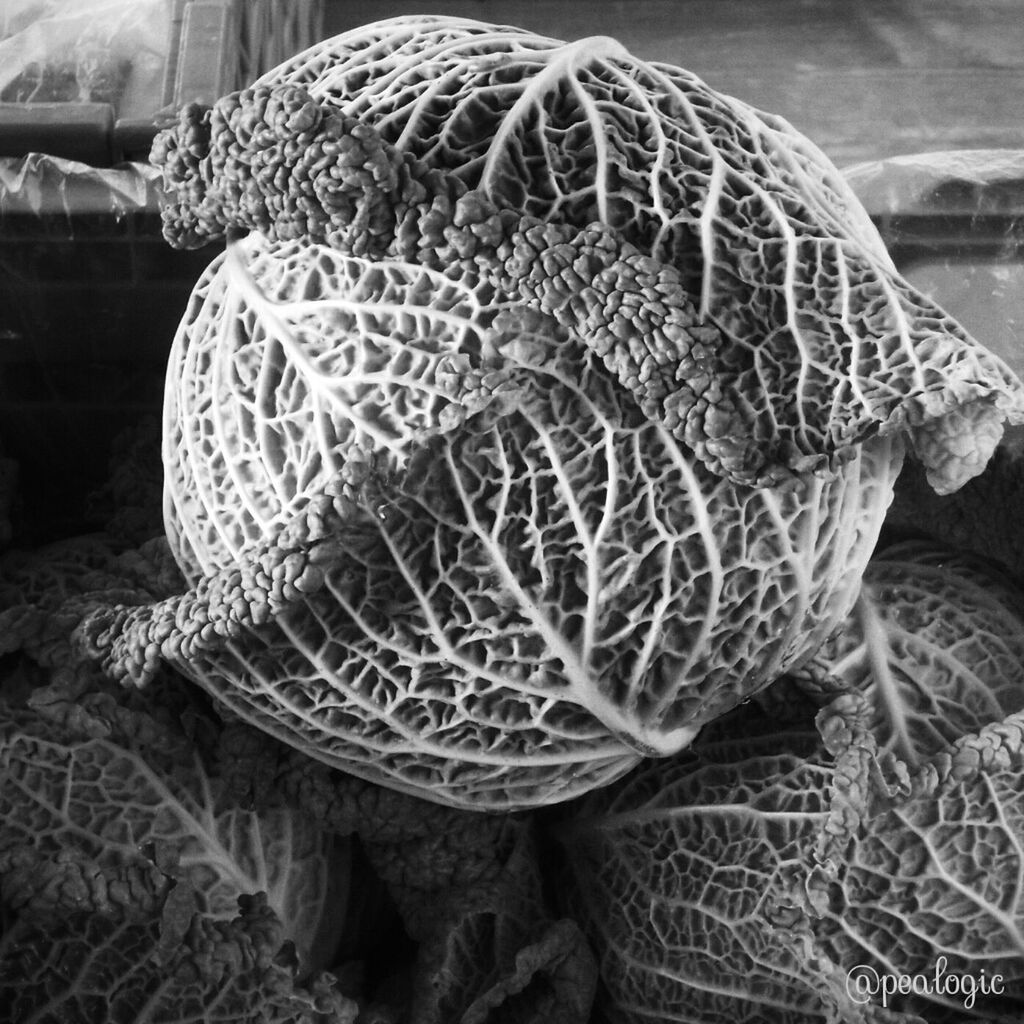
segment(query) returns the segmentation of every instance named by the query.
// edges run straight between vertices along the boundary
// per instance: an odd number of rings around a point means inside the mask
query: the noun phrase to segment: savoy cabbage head
[[[664,1020],[748,1024],[948,1024],[1019,1020],[1024,1004],[1024,820],[1020,784],[1024,755],[1023,592],[992,568],[949,549],[913,543],[889,548],[869,565],[855,612],[806,670],[800,684],[825,704],[818,714],[789,687],[777,700],[772,692],[716,722],[687,752],[649,763],[626,779],[572,804],[556,829],[564,854],[563,902],[584,926],[599,955],[603,987],[596,1020],[626,1024]],[[911,992],[881,992],[877,980],[899,981],[902,976],[936,983]]]
[[[0,994],[9,1020],[90,1024],[95,1021],[122,1021],[138,1024],[355,1024],[361,1007],[338,991],[331,976],[324,974],[300,984],[294,962],[282,953],[285,931],[262,893],[240,896],[235,914],[229,920],[196,913],[170,942],[167,938],[167,914],[118,918],[81,910],[50,920],[29,916],[16,918],[0,935]]]
[[[85,609],[99,601],[155,598],[173,582],[162,539],[133,550],[113,536],[91,535],[0,558],[0,627],[5,647],[0,669],[0,1006],[5,1020],[92,1024],[96,1021],[293,1024],[433,1024],[501,1022],[584,1024],[596,981],[596,964],[578,925],[548,913],[533,821],[525,816],[483,815],[431,803],[345,775],[234,719],[220,720],[201,691],[164,666],[145,690],[116,686],[76,654],[69,635]]]
[[[235,239],[198,284],[170,355],[163,428],[167,536],[191,589],[153,605],[96,612],[81,633],[114,674],[144,684],[162,659],[171,660],[240,716],[329,764],[436,801],[488,809],[558,802],[615,779],[644,757],[684,749],[702,727],[808,656],[849,612],[907,447],[938,490],[952,491],[986,464],[1007,419],[1024,418],[1024,391],[1008,369],[898,275],[864,212],[828,160],[784,122],[716,93],[684,70],[640,61],[609,38],[566,43],[476,22],[430,17],[385,21],[325,42],[206,111],[189,106],[153,147],[166,184],[165,235],[181,246],[226,234]]]
[[[240,806],[206,750],[217,741],[194,715],[191,728],[159,705],[149,710],[123,702],[82,673],[65,668],[54,671],[52,684],[35,686],[25,707],[0,700],[0,892],[4,905],[22,915],[48,919],[88,912],[116,920],[157,915],[172,891],[212,921],[232,920],[238,913],[238,897],[262,892],[286,939],[294,945],[302,974],[310,973],[336,936],[334,913],[343,917],[350,861],[349,844],[323,835],[310,817],[279,799],[258,811]]]

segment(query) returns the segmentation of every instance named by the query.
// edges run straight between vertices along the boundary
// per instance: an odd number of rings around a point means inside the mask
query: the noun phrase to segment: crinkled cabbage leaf
[[[971,1007],[955,991],[889,995],[888,1008],[931,1023],[1013,1019],[1024,1007],[1024,792],[1019,784],[1024,760],[1020,592],[994,569],[957,553],[915,543],[893,547],[869,565],[862,597],[849,622],[820,653],[804,682],[834,696],[812,727],[791,690],[784,701],[745,706],[721,720],[686,753],[650,765],[580,802],[558,832],[566,854],[568,902],[599,951],[607,1020],[763,1021],[803,1022],[919,1019],[885,1016],[880,992],[856,987],[854,968],[871,980],[941,973],[975,983]]]
[[[170,540],[197,589],[157,605],[95,616],[87,631],[113,671],[141,683],[160,657],[169,659],[249,721],[339,767],[440,801],[494,807],[557,801],[621,775],[645,753],[665,753],[686,745],[701,726],[789,667],[826,637],[849,609],[899,467],[899,442],[878,437],[858,447],[840,474],[808,475],[758,489],[711,474],[659,422],[648,420],[593,355],[544,318],[519,313],[469,281],[409,264],[349,258],[321,245],[268,243],[252,235],[206,276],[172,354],[166,437]],[[308,502],[309,493],[333,491],[329,501]]]
[[[222,779],[207,765],[202,748],[168,717],[126,706],[101,689],[89,692],[60,683],[37,689],[24,709],[0,701],[0,866],[4,904],[39,918],[87,911],[114,919],[136,920],[158,910],[170,890],[179,885],[191,891],[197,909],[213,920],[234,918],[239,895],[261,892],[299,952],[304,971],[314,965],[318,933],[330,934],[335,916],[343,918],[348,866],[347,844],[324,835],[307,815],[280,801],[257,812],[237,806]]]
[[[18,918],[0,935],[0,995],[10,1020],[91,1024],[98,1021],[150,1024],[355,1024],[359,1005],[338,991],[332,976],[323,973],[305,984],[299,982],[294,962],[282,953],[285,931],[262,897],[242,897],[231,919],[197,915],[187,922],[175,941],[167,943],[160,913],[122,920],[80,910],[55,919]]]
[[[1017,714],[961,739],[915,769],[882,754],[868,728],[869,706],[861,695],[846,695],[820,714],[820,732],[781,732],[768,721],[759,736],[712,743],[647,767],[585,800],[559,832],[568,866],[564,897],[598,951],[603,989],[596,999],[600,1019],[619,1024],[662,1021],[810,1024],[895,1021],[959,1024],[966,1020],[1012,1020],[1024,1005],[1024,902],[1018,881],[1024,871],[1024,816],[1018,777],[1024,764],[1024,724]],[[857,967],[881,978],[919,975],[934,978],[938,963],[950,977],[1001,979],[986,993],[976,993],[972,1017],[957,994],[938,991],[900,998],[858,989],[849,974]]]
[[[673,270],[694,305],[696,334],[709,343],[705,371],[722,386],[719,397],[706,396],[718,419],[731,419],[730,428],[704,421],[720,447],[742,450],[742,457],[716,456],[731,472],[783,463],[802,470],[822,463],[878,429],[908,428],[936,486],[949,491],[982,468],[1000,431],[993,403],[1008,410],[1014,403],[989,392],[983,383],[993,371],[1005,381],[1006,367],[975,345],[955,321],[897,274],[877,231],[845,179],[815,145],[781,118],[718,93],[685,69],[639,59],[610,37],[562,42],[516,28],[447,17],[412,16],[376,22],[324,41],[258,79],[257,88],[299,88],[328,115],[354,118],[404,154],[486,196],[493,203],[544,222],[605,225],[629,245]],[[259,230],[308,231],[308,192],[335,195],[309,162],[284,193],[268,186],[269,170],[247,144],[242,120],[242,152],[210,146],[211,183],[226,203],[241,190],[254,212],[264,197],[268,215]],[[286,100],[261,143],[286,149]],[[956,407],[972,427],[975,451],[948,441],[968,425],[945,418]],[[197,203],[197,178],[185,177],[183,201]],[[309,106],[294,100],[307,117],[295,119],[315,138]],[[596,287],[566,270],[565,288]]]
[[[563,800],[619,776],[644,756],[684,748],[702,727],[811,653],[849,611],[907,445],[921,458],[936,489],[953,490],[985,465],[1008,419],[1024,418],[1024,389],[1006,367],[898,276],[866,215],[829,161],[782,121],[715,93],[687,72],[638,60],[608,38],[567,44],[477,22],[430,17],[389,20],[325,42],[209,110],[188,106],[153,146],[166,184],[165,234],[179,246],[253,230],[199,281],[170,358],[164,428],[167,534],[192,589],[176,600],[97,613],[82,631],[85,644],[117,676],[144,683],[161,658],[171,660],[247,720],[335,766],[444,803],[500,809]]]
[[[914,766],[962,737],[1024,708],[1024,592],[997,567],[977,557],[927,541],[911,541],[890,546],[869,562],[860,595],[849,619],[796,674],[807,688],[826,694],[854,690],[866,694],[874,711],[872,730],[882,748]]]

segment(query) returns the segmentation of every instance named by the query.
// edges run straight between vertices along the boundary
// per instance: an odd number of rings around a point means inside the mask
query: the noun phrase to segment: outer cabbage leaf
[[[325,974],[304,985],[298,984],[295,969],[280,952],[285,937],[280,923],[261,899],[242,897],[239,912],[233,919],[216,919],[197,915],[188,923],[179,941],[170,946],[162,941],[160,915],[132,921],[114,919],[96,914],[72,913],[59,920],[19,919],[0,936],[0,996],[12,1020],[42,1024],[93,1024],[101,1020],[110,1024],[354,1024],[359,1007],[336,990],[331,976]]]
[[[833,768],[815,755],[820,741],[813,730],[696,745],[690,752],[647,766],[620,783],[587,797],[557,832],[569,866],[564,898],[597,949],[603,990],[597,998],[598,1018],[615,1023],[675,1020],[692,1024],[758,1024],[768,1019],[784,1024],[818,1024],[825,1020],[859,1021],[872,1019],[845,996],[839,962],[830,962],[816,946],[809,921],[790,894],[811,868],[811,851],[822,832],[834,826],[828,795]]]
[[[331,929],[328,915],[344,916],[345,885],[336,888],[329,876],[335,871],[342,880],[347,869],[347,847],[324,836],[306,815],[279,802],[256,812],[238,807],[223,781],[206,766],[200,746],[167,719],[124,706],[103,692],[69,694],[59,685],[36,692],[27,711],[0,704],[0,863],[4,903],[35,916],[88,911],[115,919],[135,920],[156,910],[176,883],[193,893],[198,908],[213,920],[233,918],[240,894],[262,892],[299,950],[304,970],[311,966],[319,928]]]
[[[567,916],[554,920],[542,897],[539,861],[531,826],[522,821],[505,828],[497,845],[484,830],[462,822],[440,842],[425,836],[412,843],[412,851],[390,844],[377,844],[370,855],[402,905],[420,943],[414,971],[410,1017],[412,1024],[588,1024],[597,980],[597,964],[579,925]],[[466,857],[485,863],[488,870],[465,873],[456,867],[449,879],[433,865]]]
[[[819,732],[779,734],[709,744],[651,766],[584,800],[559,831],[568,867],[567,900],[598,950],[604,991],[596,1001],[607,1021],[786,1022],[913,1020],[938,1024],[1015,1019],[1024,1003],[1024,899],[1021,888],[1024,834],[1019,781],[1022,730],[1018,715],[963,738],[915,771],[880,751],[869,729],[870,710],[863,696],[847,694],[819,715]],[[848,982],[854,968],[874,970],[881,977],[954,975],[975,981],[1001,975],[993,994],[979,992],[969,1007],[955,992],[867,998]]]
[[[1024,828],[1020,777],[1024,704],[1021,593],[999,570],[978,559],[930,544],[911,542],[891,546],[869,564],[857,606],[849,620],[814,657],[801,681],[819,696],[842,694],[818,714],[818,730],[804,728],[791,684],[717,721],[685,755],[652,765],[584,801],[561,833],[572,881],[570,906],[582,916],[599,953],[614,1020],[849,1020],[870,1019],[881,1003],[846,985],[854,968],[871,979],[963,977],[978,990],[970,1006],[953,990],[889,998],[889,1007],[930,1021],[1014,1020],[1024,1005]]]
[[[226,730],[219,748],[224,771],[242,800],[260,802],[262,791],[279,792],[312,816],[320,827],[341,836],[356,834],[376,877],[382,881],[401,918],[405,933],[417,944],[405,1006],[398,1006],[401,986],[391,983],[385,997],[397,1019],[425,1024],[587,1024],[597,976],[593,955],[575,921],[554,918],[543,893],[542,862],[532,819],[523,816],[489,815],[435,805],[331,769],[237,722]],[[393,942],[382,947],[392,956]]]
[[[868,965],[881,976],[943,975],[973,980],[977,991],[973,1006],[965,1007],[964,997],[941,991],[905,1002],[931,1021],[1016,1020],[1024,1008],[1024,797],[1020,782],[1024,759],[1024,718],[1016,713],[962,738],[909,775],[901,762],[883,765],[889,772],[875,772],[874,784],[837,774],[833,802],[847,807],[858,822],[842,861],[833,858],[838,846],[826,851],[820,871],[812,875],[808,885],[816,935],[828,956],[846,965]]]
[[[165,170],[167,237],[187,245],[232,226],[255,228],[271,237],[323,239],[355,253],[394,254],[439,266],[474,258],[535,309],[584,321],[579,335],[600,349],[602,331],[619,313],[618,293],[635,291],[647,317],[661,300],[661,282],[651,290],[618,280],[629,261],[686,294],[690,307],[664,339],[644,323],[614,325],[610,359],[630,367],[620,378],[648,415],[655,416],[666,376],[671,400],[660,414],[681,419],[680,434],[707,465],[745,482],[765,482],[783,472],[832,465],[874,432],[907,429],[937,489],[952,490],[983,467],[999,438],[1003,416],[1021,417],[1020,385],[1003,364],[972,341],[958,324],[898,276],[866,214],[834,166],[786,122],[716,93],[684,70],[638,60],[611,38],[563,43],[514,29],[451,18],[413,17],[376,23],[324,42],[261,78],[253,90],[223,99],[207,117],[194,108],[158,140],[153,157]],[[455,201],[468,188],[480,219]],[[638,371],[622,350],[647,351]]]
[[[69,646],[72,631],[90,601],[142,602],[180,591],[182,578],[163,537],[151,539],[137,548],[128,547],[125,542],[102,532],[60,540],[32,550],[12,550],[0,558],[0,653],[22,651],[37,664],[45,666],[67,665],[72,658]]]
[[[891,752],[910,765],[921,763],[962,737],[1024,708],[1024,594],[995,567],[969,555],[924,542],[906,542],[889,547],[870,561],[855,608],[849,619],[796,674],[807,684],[828,692],[859,691],[867,697],[873,709],[872,730],[882,749]]]
[[[253,236],[236,247],[237,260],[212,268],[175,343],[167,406],[168,523],[172,544],[195,587],[180,599],[97,614],[83,631],[114,673],[143,683],[159,657],[169,659],[244,718],[329,764],[436,800],[474,806],[517,806],[563,799],[623,773],[643,754],[680,749],[698,729],[812,651],[846,614],[880,525],[899,459],[899,445],[878,437],[859,447],[839,474],[794,478],[770,488],[745,487],[708,472],[661,423],[645,418],[596,357],[544,316],[514,310],[464,271],[443,276],[407,262],[361,260],[312,244],[272,244]]]

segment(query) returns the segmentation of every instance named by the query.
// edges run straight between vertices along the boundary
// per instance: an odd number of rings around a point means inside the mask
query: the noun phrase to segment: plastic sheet
[[[158,213],[160,172],[146,164],[130,163],[110,168],[95,168],[87,164],[36,153],[23,158],[0,158],[0,225],[14,217],[36,217],[52,226],[62,222],[66,224],[69,238],[73,236],[74,219],[85,215],[101,215],[118,222],[130,214],[143,212]]]
[[[0,15],[0,101],[13,103],[70,102],[111,104],[118,118],[150,116],[161,104],[165,71],[171,42],[171,3],[167,0],[7,0]]]
[[[889,213],[911,214],[934,211],[950,205],[951,201],[963,207],[967,195],[973,194],[980,210],[1000,204],[1024,210],[1024,151],[1015,149],[986,149],[921,153],[861,163],[845,168],[843,173],[870,214],[876,216]]]

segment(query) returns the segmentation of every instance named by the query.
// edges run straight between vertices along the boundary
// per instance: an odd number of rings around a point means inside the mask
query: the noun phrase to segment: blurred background
[[[639,57],[685,66],[717,89],[786,118],[843,169],[877,225],[900,269],[1024,373],[1020,331],[1024,321],[1024,2],[1012,0],[433,0],[0,0],[0,506],[19,494],[18,530],[28,544],[102,522],[102,500],[94,498],[116,440],[159,412],[165,356],[194,281],[217,247],[186,253],[172,251],[160,237],[157,180],[146,162],[156,123],[190,100],[209,103],[318,40],[378,19],[431,12],[507,24],[565,40],[612,35]]]

